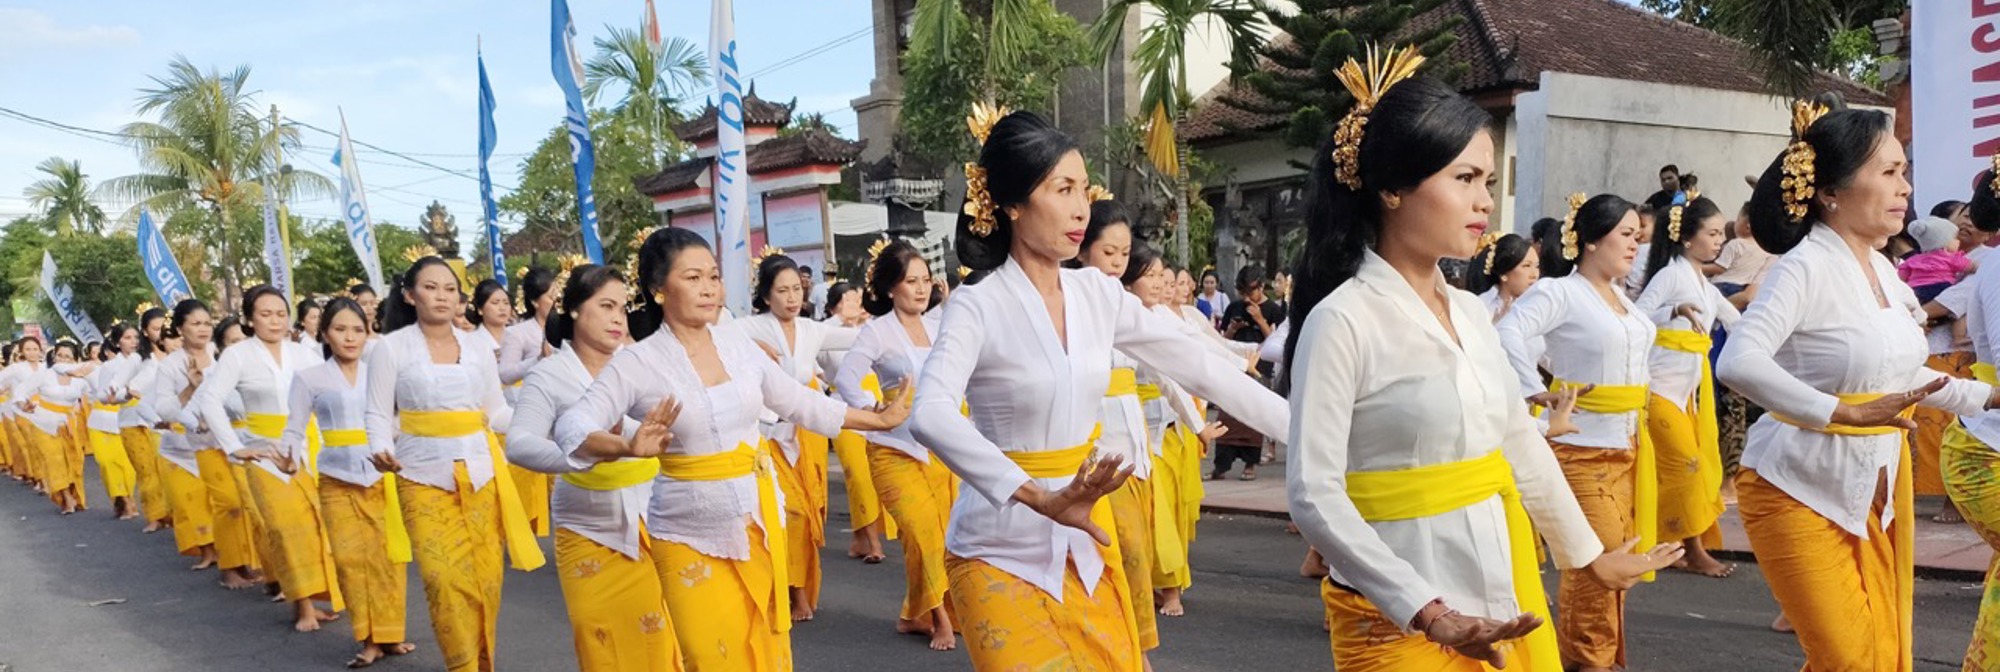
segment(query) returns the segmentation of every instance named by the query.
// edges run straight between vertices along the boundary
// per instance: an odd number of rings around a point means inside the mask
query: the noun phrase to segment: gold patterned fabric
[[[251,518],[234,470],[230,466],[228,459],[219,449],[205,449],[195,453],[201,479],[205,487],[213,522],[213,541],[219,560],[219,566],[224,569],[251,568],[258,566],[256,546],[253,539]]]
[[[1696,423],[1689,413],[1663,397],[1651,395],[1650,407],[1646,417],[1646,428],[1656,449],[1656,462],[1659,481],[1658,516],[1660,541],[1673,541],[1702,536],[1705,547],[1714,548],[1720,545],[1719,529],[1716,524],[1725,509],[1721,494],[1722,468],[1720,453],[1704,448],[1697,437]]]
[[[1420,633],[1407,633],[1386,618],[1363,596],[1337,587],[1329,581],[1323,581],[1321,591],[1335,666],[1341,672],[1495,672],[1495,668],[1436,644]],[[1508,670],[1526,670],[1532,672],[1558,672],[1562,669],[1558,662],[1533,659],[1529,647],[1518,645],[1518,640],[1500,643],[1507,657]]]
[[[1149,651],[1160,647],[1152,581],[1153,559],[1155,554],[1153,535],[1154,498],[1151,481],[1134,477],[1126,480],[1125,485],[1105,497],[1110,504],[1118,541],[1119,557],[1132,605],[1133,618],[1141,648]]]
[[[1627,592],[1606,589],[1587,575],[1587,569],[1562,570],[1558,590],[1558,646],[1563,666],[1623,667],[1626,658],[1624,610]],[[1606,548],[1615,548],[1637,535],[1633,512],[1633,499],[1636,459],[1635,451],[1578,447],[1552,442],[1552,447],[1588,522]]]
[[[1205,494],[1200,440],[1195,434],[1182,428],[1176,423],[1167,427],[1161,456],[1156,461],[1152,484],[1154,489],[1156,550],[1152,571],[1153,585],[1158,588],[1188,588],[1191,584],[1191,568],[1189,564],[1189,550],[1196,533],[1196,524],[1200,517],[1200,504]]]
[[[206,485],[198,474],[192,473],[169,461],[161,460],[159,471],[167,494],[172,501],[171,516],[176,547],[181,555],[195,557],[202,555],[202,548],[215,544],[214,522]]]
[[[2000,453],[1973,438],[1961,426],[1953,425],[1942,443],[1942,477],[1946,491],[1958,504],[1967,523],[1991,547],[2000,552]],[[1996,554],[1985,577],[1979,611],[1973,629],[1973,635],[1965,656],[1964,669],[1985,672],[2000,670],[2000,553]]]
[[[829,442],[826,438],[801,429],[796,434],[800,455],[796,464],[786,461],[774,440],[768,441],[778,483],[784,495],[788,557],[788,580],[791,588],[802,588],[809,608],[817,610],[823,580],[819,552],[826,544],[825,533],[828,499],[828,468]]]
[[[1957,417],[1948,411],[1918,405],[1913,412],[1912,418],[1919,427],[1909,435],[1915,463],[1912,476],[1915,495],[1946,495],[1940,458],[1940,449],[1946,430],[1957,421]],[[1971,368],[1977,359],[1969,351],[1930,355],[1926,364],[1931,369],[1958,378],[1972,378]]]
[[[163,469],[169,466],[162,463],[159,454],[160,436],[147,427],[126,427],[121,430],[121,440],[136,474],[140,506],[147,520],[157,522],[171,520],[172,499],[168,496],[164,480]]]
[[[137,472],[126,451],[121,435],[93,430],[87,430],[88,439],[91,443],[98,466],[100,478],[108,496],[114,498],[130,498],[135,494],[137,486]]]
[[[650,552],[670,613],[676,615],[674,631],[688,672],[790,672],[793,668],[790,633],[779,627],[774,619],[789,619],[789,613],[778,613],[770,598],[776,579],[763,531],[755,524],[746,525],[751,557],[746,562],[707,556],[684,544],[651,539]]]
[[[580,670],[587,672],[681,672],[684,668],[673,621],[663,595],[659,575],[649,554],[634,559],[565,528],[555,532],[556,563]],[[649,541],[643,530],[640,536],[643,551]]]
[[[1094,590],[1087,592],[1072,562],[1066,566],[1061,601],[1040,588],[981,560],[949,556],[946,562],[951,584],[950,595],[959,631],[975,670],[1137,672],[1143,669],[1143,657],[1137,642],[1129,605],[1120,598],[1121,566],[1110,559]]]
[[[390,644],[407,641],[407,572],[405,564],[393,562],[387,557],[385,523],[386,489],[393,486],[386,479],[366,488],[331,478],[321,478],[318,485],[321,510],[332,552],[337,579],[349,608],[349,620],[355,640],[363,643]]]
[[[1746,469],[1738,480],[1739,506],[1746,533],[1773,595],[1795,629],[1796,637],[1806,657],[1805,670],[1864,670],[1909,672],[1903,665],[1910,643],[1901,640],[1901,620],[1911,605],[1899,597],[1894,533],[1882,529],[1880,505],[1870,511],[1867,538],[1858,538]]]
[[[898,617],[909,622],[924,618],[933,610],[945,605],[949,588],[949,577],[945,567],[945,536],[958,479],[935,456],[928,462],[920,462],[897,449],[871,444],[867,448],[870,465],[881,503],[899,524],[905,568],[906,591]]]
[[[319,513],[319,497],[309,479],[302,473],[283,480],[258,466],[245,470],[266,539],[264,565],[271,577],[278,582],[287,601],[315,599],[332,601],[335,611],[343,610],[344,604],[337,583],[333,561]]]
[[[504,570],[503,553],[504,543],[498,487],[473,488],[463,462],[454,463],[454,489],[448,491],[400,479],[396,482],[418,572],[423,584],[429,614],[445,667],[450,672],[489,672],[495,669],[496,630]]]

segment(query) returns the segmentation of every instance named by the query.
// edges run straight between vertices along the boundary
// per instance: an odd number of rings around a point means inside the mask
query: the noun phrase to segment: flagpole
[[[294,287],[297,283],[290,278],[291,259],[287,204],[282,197],[282,187],[278,187],[270,197],[276,200],[279,218],[278,226],[281,244],[280,254],[282,263],[287,267],[284,275],[288,280],[286,288],[288,305],[295,305],[297,291]],[[281,114],[274,103],[271,107],[271,118],[275,140],[273,144],[276,163],[277,181],[281,183],[285,180],[285,165],[283,159]],[[271,273],[274,279],[280,274],[274,269]]]

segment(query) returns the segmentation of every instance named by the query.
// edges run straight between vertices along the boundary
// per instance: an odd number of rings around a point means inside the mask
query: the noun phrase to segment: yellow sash
[[[1062,449],[1043,451],[1003,451],[1004,455],[1018,465],[1030,476],[1036,478],[1057,478],[1074,476],[1090,458],[1101,432],[1101,425],[1093,428],[1087,440],[1082,444]],[[1100,498],[1093,507],[1090,516],[1092,523],[1112,537],[1111,544],[1097,546],[1108,568],[1122,564],[1115,523],[1108,498]],[[1133,601],[1128,582],[1120,580],[1109,582],[1119,602],[1127,611],[1127,632],[1133,645],[1134,660],[1143,655],[1139,648],[1137,621],[1132,614]],[[1130,371],[1130,369],[1114,369],[1114,382],[1119,370]]]
[[[1891,524],[1900,604],[1913,605],[1914,593],[1914,519],[1913,458],[1909,453],[1909,435],[1897,427],[1857,427],[1832,423],[1823,428],[1811,428],[1795,420],[1775,413],[1770,413],[1776,420],[1808,431],[1839,436],[1871,436],[1897,434],[1902,436],[1901,456],[1902,466],[1895,471],[1893,495],[1897,519]],[[1902,670],[1913,670],[1913,608],[1902,610],[1901,625],[1902,645]],[[1884,397],[1885,393],[1837,393],[1840,403],[1851,405],[1862,404]],[[1973,371],[1977,377],[1983,370],[1988,377],[1981,382],[1989,381],[1993,373],[1992,365],[1974,364]],[[1901,417],[1909,417],[1914,407],[1903,410]]]
[[[783,633],[791,630],[787,537],[783,530],[784,514],[778,503],[774,471],[768,452],[760,452],[756,445],[745,443],[732,452],[696,456],[677,454],[662,455],[658,458],[659,472],[671,478],[686,481],[719,481],[754,475],[759,499],[759,513],[763,521],[766,545],[772,560],[773,577],[771,602],[773,631]]]
[[[595,491],[614,491],[648,482],[661,473],[662,469],[658,459],[643,459],[600,462],[588,471],[561,474],[562,480],[577,487]]]
[[[487,430],[485,414],[479,411],[421,411],[405,410],[400,412],[400,431],[408,435],[427,438],[452,438],[481,434],[485,435],[493,467],[492,485],[497,488],[503,534],[512,567],[524,571],[532,571],[547,563],[531,529],[513,482],[505,470],[507,463],[494,434]],[[393,524],[402,525],[399,510],[390,514],[397,517]],[[392,560],[399,550],[391,548]],[[408,557],[408,549],[402,549],[403,557]]]
[[[46,401],[41,396],[36,396],[35,401],[38,406],[51,412],[60,415],[68,415],[74,412],[75,408],[70,405],[64,405]]]
[[[1593,413],[1608,414],[1637,412],[1637,422],[1634,477],[1634,519],[1639,539],[1636,551],[1643,554],[1657,544],[1658,484],[1654,449],[1647,426],[1647,412],[1648,388],[1643,385],[1598,385],[1578,398],[1577,409]],[[1550,385],[1551,391],[1585,387],[1583,383],[1554,379]],[[1651,572],[1642,577],[1642,581],[1651,582],[1656,577]]]
[[[122,406],[118,404],[92,402],[91,406],[94,411],[114,414],[120,411]]]
[[[1368,521],[1404,520],[1438,515],[1470,506],[1499,494],[1506,515],[1513,584],[1519,606],[1548,623],[1525,636],[1525,645],[1538,669],[1560,669],[1556,639],[1539,572],[1535,534],[1504,452],[1496,449],[1483,456],[1455,462],[1390,471],[1348,472],[1346,490],[1361,516]]]
[[[1701,371],[1694,412],[1692,416],[1695,428],[1698,449],[1704,454],[1719,454],[1719,430],[1710,355],[1714,341],[1709,335],[1690,330],[1662,330],[1657,333],[1656,345],[1664,349],[1694,354],[1701,360]]]
[[[390,551],[391,562],[406,563],[411,562],[409,538],[407,528],[400,513],[400,500],[395,474],[383,472],[381,482],[384,498],[385,520],[385,534]],[[320,430],[320,435],[325,447],[367,447],[368,441],[365,431],[360,429]],[[404,555],[398,557],[397,548]]]
[[[1136,387],[1136,394],[1142,402],[1147,402],[1159,399],[1163,396],[1160,387],[1156,384],[1141,384]]]
[[[1136,372],[1132,367],[1112,368],[1106,396],[1132,396],[1138,394]]]
[[[1004,451],[1005,455],[1023,469],[1032,478],[1053,478],[1074,477],[1090,456],[1101,433],[1101,425],[1094,427],[1086,441],[1079,445],[1057,450],[1045,451]]]

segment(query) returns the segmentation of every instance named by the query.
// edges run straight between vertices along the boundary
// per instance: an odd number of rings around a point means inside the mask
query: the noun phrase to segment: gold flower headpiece
[[[414,263],[426,257],[438,255],[437,249],[427,244],[419,243],[405,248],[403,252],[403,257],[407,262]]]
[[[1112,200],[1116,198],[1115,194],[1103,186],[1097,185],[1090,185],[1087,190],[1087,194],[1090,201],[1094,203],[1101,201]]]
[[[967,229],[976,236],[984,237],[990,234],[996,225],[995,207],[988,187],[986,170],[975,161],[965,162],[964,170],[967,183],[967,190],[963,213],[973,219]],[[1004,107],[981,102],[975,103],[966,121],[969,130],[979,145],[983,147],[994,126],[1011,111]]]
[[[341,296],[345,296],[349,298],[355,298],[352,290],[356,287],[366,285],[361,279],[351,277],[346,280],[340,293]]]
[[[1793,142],[1788,145],[1782,160],[1783,178],[1781,184],[1786,212],[1791,222],[1798,223],[1806,219],[1811,201],[1816,194],[1814,164],[1817,156],[1814,149],[1803,137],[1815,122],[1828,113],[1829,107],[1814,102],[1801,100],[1794,103],[1792,124]]]
[[[1561,230],[1561,254],[1564,260],[1575,261],[1580,255],[1578,243],[1578,236],[1575,230],[1575,223],[1579,210],[1588,199],[1587,195],[1580,191],[1571,195],[1568,199],[1569,209]]]
[[[1369,113],[1391,87],[1411,77],[1426,59],[1412,47],[1406,46],[1392,49],[1383,55],[1373,44],[1368,47],[1365,66],[1351,58],[1334,74],[1355,99],[1354,105],[1338,124],[1334,137],[1336,146],[1333,152],[1337,181],[1357,192],[1363,187],[1359,174],[1359,147],[1364,136]]]
[[[1669,215],[1668,240],[1683,242],[1681,236],[1684,210],[1701,196],[1697,190],[1688,190],[1682,203],[1674,206],[1670,209]]]
[[[135,314],[143,316],[147,312],[156,307],[151,301],[141,301],[135,308]]]
[[[962,280],[969,276],[974,271],[968,266],[962,265],[958,267],[958,277]]]
[[[774,246],[766,245],[760,250],[755,263],[760,265],[764,260],[774,256],[782,256],[785,254],[783,250]]]
[[[562,302],[562,297],[573,270],[579,267],[590,264],[588,259],[580,254],[568,253],[560,257],[560,270],[553,281],[549,291],[554,292],[555,298],[551,311],[556,314],[565,314],[565,308]]]
[[[524,280],[534,267],[531,266],[525,266],[516,272],[516,280]]]
[[[1490,276],[1493,272],[1494,262],[1497,252],[1490,254],[1499,240],[1508,234],[1498,231],[1489,231],[1481,236],[1476,247],[1475,258],[1481,254],[1488,254],[1484,262],[1484,273]]]
[[[880,256],[892,242],[888,238],[883,238],[878,240],[867,249],[868,256],[864,274],[864,286],[865,294],[870,298],[874,298],[875,293],[873,280],[875,272],[875,265]]]

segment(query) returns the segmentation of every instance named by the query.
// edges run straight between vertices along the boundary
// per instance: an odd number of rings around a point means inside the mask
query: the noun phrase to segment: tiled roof
[[[1463,19],[1455,29],[1458,38],[1445,57],[1468,68],[1457,84],[1468,93],[1513,89],[1534,90],[1542,72],[1551,71],[1645,82],[1747,92],[1766,91],[1760,58],[1747,46],[1723,35],[1664,17],[1615,0],[1449,0],[1435,10],[1411,19],[1411,33],[1457,16]],[[1272,129],[1284,123],[1287,116],[1246,111],[1220,102],[1221,98],[1256,101],[1255,93],[1225,81],[1203,95],[1182,128],[1182,135],[1191,141],[1214,140],[1236,132]],[[1837,76],[1821,75],[1818,89],[1840,92],[1851,104],[1890,105],[1886,95]]]
[[[818,129],[807,129],[799,133],[767,139],[748,148],[747,169],[751,175],[813,164],[845,165],[856,161],[867,141],[848,141]],[[668,166],[659,173],[634,179],[635,188],[643,194],[651,196],[674,192],[693,187],[714,163],[714,158],[702,157]]]
[[[757,96],[754,81],[743,101],[744,124],[754,126],[783,126],[791,122],[792,105],[770,102]],[[675,133],[684,142],[691,143],[714,137],[717,131],[717,109],[711,101],[697,118],[675,126]]]

